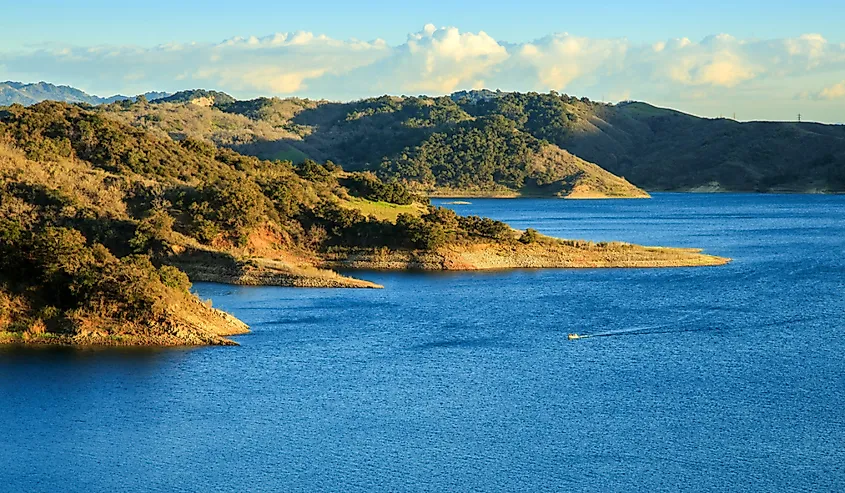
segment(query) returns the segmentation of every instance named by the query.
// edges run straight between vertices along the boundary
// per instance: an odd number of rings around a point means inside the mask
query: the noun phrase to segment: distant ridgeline
[[[384,180],[401,182],[420,192],[462,195],[533,195],[583,197],[646,197],[641,188],[659,190],[845,192],[845,126],[806,123],[738,122],[727,119],[705,119],[635,101],[611,105],[555,93],[519,93],[485,90],[457,92],[448,97],[380,97],[345,103],[291,98],[261,98],[241,102],[222,92],[194,90],[133,104],[127,100],[99,106],[96,111],[125,123],[180,140],[192,137],[265,159],[333,161],[348,170],[371,170]]]
[[[9,106],[13,104],[20,104],[26,106],[47,100],[71,103],[82,103],[92,105],[106,104],[126,100],[135,100],[137,96],[129,96],[117,95],[106,98],[90,95],[80,90],[67,86],[58,86],[44,82],[27,84],[18,82],[7,81],[0,83],[0,106]],[[151,92],[143,94],[146,99],[151,100],[167,97],[169,93],[159,92]]]

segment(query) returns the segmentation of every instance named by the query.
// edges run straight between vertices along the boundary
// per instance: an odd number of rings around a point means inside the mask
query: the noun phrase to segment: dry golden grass
[[[98,211],[103,217],[120,218],[127,217],[126,205],[123,201],[126,191],[133,182],[128,178],[94,168],[85,163],[69,159],[43,163],[28,160],[22,152],[0,142],[0,182],[13,182],[34,185],[42,185],[49,189],[58,190],[74,200],[74,206],[78,208]]]
[[[300,134],[280,126],[275,126],[268,122],[254,120],[241,115],[223,112],[216,108],[192,104],[170,103],[158,103],[143,106],[134,105],[127,108],[117,105],[110,105],[102,108],[100,113],[105,116],[135,127],[144,129],[160,136],[170,136],[178,139],[190,137],[211,141],[219,145],[227,146],[252,143],[258,141],[273,141],[285,139],[301,139]]]
[[[542,151],[534,156],[531,166],[538,174],[545,174],[553,176],[567,176],[566,182],[557,194],[562,197],[573,198],[648,198],[649,194],[633,185],[623,178],[612,174],[592,163],[586,161],[556,146],[550,145],[543,147]]]

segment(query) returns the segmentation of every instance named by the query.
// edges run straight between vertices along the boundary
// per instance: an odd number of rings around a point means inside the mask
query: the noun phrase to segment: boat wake
[[[576,334],[572,333],[568,335],[568,340],[576,340],[592,338],[647,335],[677,333],[700,332],[709,332],[727,330],[721,326],[699,326],[703,319],[697,319],[693,327],[683,328],[673,324],[669,324],[650,326],[645,326],[588,334]],[[730,327],[730,329],[735,330],[754,327],[755,328],[763,328],[781,325],[792,325],[805,322],[810,322],[815,320],[819,317],[802,317],[786,320],[779,320],[775,321],[751,323],[747,325]],[[686,317],[678,322],[683,322],[690,317]]]

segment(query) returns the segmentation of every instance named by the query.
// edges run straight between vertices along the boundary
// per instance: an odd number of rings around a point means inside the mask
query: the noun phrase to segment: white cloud
[[[826,100],[840,100],[845,99],[845,81],[825,88],[816,95],[817,99]]]
[[[403,92],[423,92],[444,93],[451,92],[461,87],[473,85],[478,76],[489,73],[491,69],[508,58],[507,49],[483,31],[476,34],[464,33],[453,27],[437,29],[429,23],[422,31],[409,36],[406,44],[395,49],[391,58],[382,68],[389,68],[388,72],[383,75],[394,80],[397,89]]]
[[[825,50],[828,45],[827,41],[821,34],[805,34],[796,39],[787,39],[783,41],[786,50],[789,55],[795,57],[806,57],[807,60],[812,62],[823,58]]]
[[[687,86],[733,87],[743,82],[753,79],[764,70],[760,65],[759,59],[748,55],[745,43],[726,34],[709,37],[697,44],[685,38],[668,41],[658,52],[656,56],[650,56],[648,62],[651,66],[653,78],[666,79]]]
[[[515,59],[511,67],[504,69],[526,75],[533,82],[533,86],[539,89],[549,89],[564,90],[574,81],[583,77],[608,75],[621,69],[628,46],[627,40],[607,40],[578,37],[564,33],[545,37],[515,48]]]
[[[191,87],[217,88],[247,95],[268,94],[289,94],[306,89],[309,80],[333,74],[346,73],[359,67],[369,65],[388,55],[392,49],[381,40],[366,42],[355,40],[342,41],[306,32],[276,34],[264,37],[235,37],[216,44],[202,43],[168,44],[146,49],[135,47],[63,47],[18,53],[0,53],[0,62],[8,65],[6,72],[7,78],[66,82],[100,94],[143,92],[147,90],[176,90]],[[124,76],[128,73],[134,74],[128,79]]]
[[[723,100],[749,105],[746,100],[780,98],[792,101],[796,94],[810,94],[808,100],[843,100],[842,84],[830,85],[845,78],[845,44],[831,43],[819,34],[772,40],[740,39],[722,33],[697,42],[683,38],[636,44],[626,39],[591,38],[561,33],[518,44],[495,39],[484,32],[462,32],[454,27],[437,27],[430,24],[393,47],[384,41],[341,40],[309,32],[278,33],[267,36],[234,37],[218,43],[171,43],[149,48],[126,46],[56,46],[20,52],[0,52],[0,78],[27,81],[46,80],[75,86],[102,95],[200,87],[224,90],[242,98],[263,95],[294,95],[346,99],[389,93],[396,94],[442,94],[461,89],[486,87],[510,90],[556,90],[598,98],[603,95],[622,95],[654,101]]]
[[[755,77],[755,68],[748,62],[742,59],[736,54],[727,51],[715,55],[706,63],[699,67],[698,72],[694,80],[699,84],[708,84],[716,86],[728,87],[732,87],[740,83]]]

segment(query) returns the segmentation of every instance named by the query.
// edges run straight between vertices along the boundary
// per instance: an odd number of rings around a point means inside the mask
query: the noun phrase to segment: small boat
[[[576,340],[581,339],[581,336],[579,334],[575,333],[569,333],[568,336],[568,340]]]

